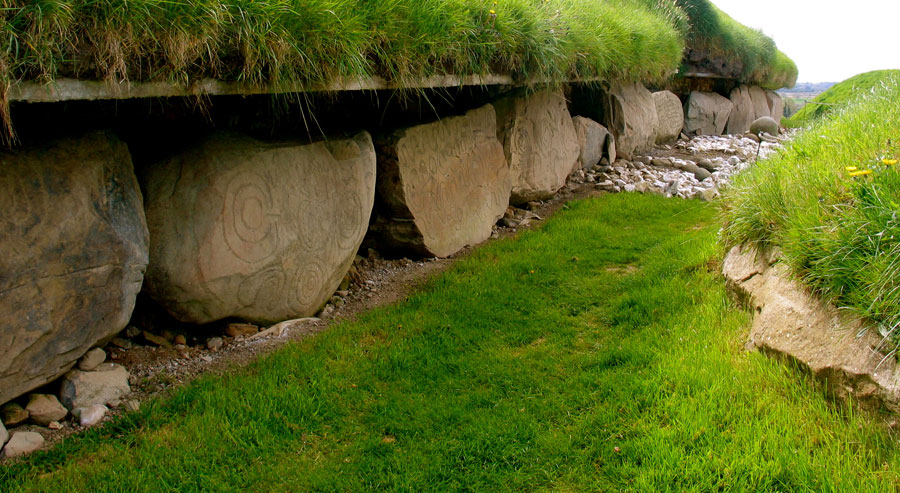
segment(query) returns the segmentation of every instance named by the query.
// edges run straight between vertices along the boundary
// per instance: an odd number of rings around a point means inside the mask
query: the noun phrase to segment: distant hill
[[[855,100],[863,94],[872,92],[873,88],[878,87],[888,78],[895,78],[900,77],[900,70],[880,70],[860,74],[844,81],[833,85],[829,89],[817,96],[790,118],[792,123],[798,125],[804,125],[824,116],[846,105]]]
[[[797,84],[793,88],[777,90],[777,92],[786,94],[797,93],[821,93],[827,90],[836,84],[835,82],[802,82]]]

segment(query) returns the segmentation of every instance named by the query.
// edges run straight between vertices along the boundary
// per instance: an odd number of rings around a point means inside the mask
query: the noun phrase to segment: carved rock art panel
[[[508,161],[513,184],[510,201],[515,204],[552,197],[561,188],[565,185],[566,179],[576,165],[580,151],[577,135],[562,92],[545,90],[519,97],[508,97],[496,102],[498,135]]]
[[[125,143],[106,133],[94,133],[82,137],[58,140],[39,147],[0,153],[0,260],[0,313],[4,322],[0,335],[0,402],[4,402],[53,380],[65,373],[91,347],[121,330],[129,320],[148,260],[147,231],[140,192]]]
[[[376,226],[385,245],[423,255],[446,257],[469,245],[477,244],[489,238],[494,224],[502,216],[508,205],[511,182],[502,147],[496,136],[496,116],[492,106],[487,105],[459,116],[401,130],[379,141],[378,188],[379,197],[388,207]]]
[[[682,132],[684,121],[684,112],[682,104],[678,96],[669,91],[661,91],[653,93],[653,99],[655,103],[658,116],[658,122],[656,142],[660,144],[676,140]]]
[[[147,214],[151,237],[150,258],[146,286],[148,293],[180,320],[202,324],[233,316],[254,322],[265,323],[312,315],[328,300],[343,278],[365,234],[374,201],[375,177],[375,155],[370,136],[364,132],[351,139],[309,144],[285,143],[264,143],[245,136],[230,134],[215,135],[191,150],[148,168],[143,177],[147,198]]]

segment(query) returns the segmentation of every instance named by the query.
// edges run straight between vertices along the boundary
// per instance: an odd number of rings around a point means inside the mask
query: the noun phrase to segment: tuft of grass
[[[724,204],[724,241],[730,245],[749,242],[780,247],[788,263],[805,282],[835,302],[881,324],[883,334],[895,333],[900,323],[900,169],[894,159],[900,159],[900,114],[894,109],[900,97],[900,72],[880,74],[874,88],[869,85],[842,84],[832,95],[833,100],[855,100],[848,105],[835,106],[830,115],[813,121],[810,127],[778,155],[762,162],[736,180]],[[858,94],[852,98],[848,93],[854,86]]]
[[[850,104],[859,97],[865,97],[881,89],[887,80],[896,79],[900,74],[900,70],[878,70],[857,75],[833,86],[810,101],[794,115],[790,119],[792,126],[804,126],[817,119],[822,118],[841,108]]]
[[[624,193],[573,203],[539,229],[480,248],[397,306],[380,309],[268,356],[244,370],[204,378],[109,425],[66,440],[52,450],[0,468],[0,491],[40,491],[303,490],[655,491],[890,491],[897,488],[900,461],[890,434],[852,407],[834,407],[801,373],[759,353],[743,351],[749,315],[731,304],[715,265],[720,257],[714,205]]]

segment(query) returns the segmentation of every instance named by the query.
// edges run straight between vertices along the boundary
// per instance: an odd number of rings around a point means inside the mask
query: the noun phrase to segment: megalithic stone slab
[[[766,98],[770,111],[770,115],[775,121],[780,123],[784,115],[784,103],[782,97],[777,93],[768,89],[766,92]]]
[[[660,144],[677,140],[681,133],[684,125],[684,112],[682,103],[678,96],[669,91],[661,91],[653,93],[653,99],[655,103],[659,122],[656,132],[656,142]]]
[[[324,305],[348,270],[367,229],[374,201],[376,156],[370,136],[365,131],[352,138],[307,144],[291,142],[266,143],[238,134],[215,134],[193,148],[145,169],[141,177],[146,193],[146,209],[151,241],[146,291],[177,319],[187,322],[206,323],[232,316],[260,324],[313,315]]]
[[[374,227],[384,246],[417,255],[446,257],[469,245],[480,243],[490,237],[493,226],[508,208],[511,185],[511,177],[501,144],[497,138],[495,110],[490,104],[462,115],[400,130],[377,141],[378,155],[378,197],[384,207]]]
[[[577,116],[572,119],[576,132],[579,149],[579,154],[578,163],[583,168],[589,168],[595,166],[605,155],[610,162],[614,162],[616,155],[614,139],[611,134],[605,127],[593,120],[581,116]]]
[[[743,85],[733,89],[730,96],[730,100],[733,105],[733,109],[728,119],[726,130],[728,134],[735,135],[740,135],[746,133],[749,129],[752,122],[757,119],[756,112],[751,96],[751,92],[749,87]]]
[[[771,117],[771,112],[765,90],[758,86],[750,86],[750,95],[754,110],[754,120],[765,117]]]
[[[656,106],[651,92],[639,83],[617,83],[612,84],[603,101],[604,124],[615,136],[617,152],[621,158],[630,159],[636,154],[650,149],[656,141],[656,130],[659,124]]]
[[[725,129],[733,108],[732,102],[719,94],[693,91],[685,104],[685,120],[684,131],[689,134],[708,135],[721,135]]]
[[[67,371],[92,347],[123,329],[130,318],[148,260],[148,236],[141,195],[126,145],[111,134],[93,133],[82,137],[57,140],[38,147],[0,153],[0,312],[4,324],[0,332],[0,402],[4,402],[56,379]]]
[[[561,91],[542,90],[531,94],[506,97],[496,102],[498,137],[502,144],[512,175],[512,189],[510,201],[515,204],[522,204],[530,201],[550,198],[564,185],[578,158],[579,150],[576,133],[567,107],[565,98]]]

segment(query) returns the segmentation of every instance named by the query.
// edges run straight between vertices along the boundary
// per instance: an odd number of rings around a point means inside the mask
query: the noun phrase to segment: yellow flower
[[[882,159],[882,163],[886,165],[894,165],[898,163],[898,160],[896,159],[890,159],[884,158],[886,159]]]
[[[492,15],[496,15],[496,11],[492,9],[488,12]]]
[[[849,166],[845,168],[847,170],[845,171],[851,172],[856,171],[859,169],[855,166]]]
[[[854,177],[872,174],[872,170],[862,170],[858,171],[851,172],[848,174],[852,177]]]

